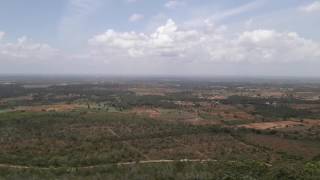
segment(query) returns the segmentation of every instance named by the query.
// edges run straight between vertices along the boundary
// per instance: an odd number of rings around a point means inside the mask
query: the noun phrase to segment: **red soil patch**
[[[254,116],[244,111],[232,106],[224,105],[218,105],[211,109],[211,112],[207,112],[212,115],[219,116],[223,119],[226,119],[230,120],[234,119],[247,120],[254,120],[255,118]]]
[[[302,125],[304,124],[300,122],[290,121],[278,121],[276,122],[270,122],[254,123],[243,125],[238,126],[238,127],[242,127],[252,129],[264,130],[269,129],[278,129],[292,127]]]
[[[46,111],[46,112],[53,111],[62,112],[67,111],[71,111],[73,110],[81,107],[81,105],[75,104],[56,104],[54,105],[47,105],[35,106],[21,107],[16,110],[20,110],[25,111],[37,112],[41,112]]]
[[[316,120],[307,119],[303,120],[303,123],[307,125],[316,126],[320,126],[320,120]]]
[[[144,108],[134,108],[132,111],[137,114],[140,115],[146,115],[151,118],[155,118],[160,117],[161,114],[159,110],[158,109]]]

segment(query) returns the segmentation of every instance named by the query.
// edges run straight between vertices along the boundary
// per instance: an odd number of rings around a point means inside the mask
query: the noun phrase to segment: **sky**
[[[0,74],[95,74],[118,75],[164,75],[187,76],[283,76],[320,77],[320,0],[180,0],[30,0],[26,1],[16,0],[1,0],[0,5]]]

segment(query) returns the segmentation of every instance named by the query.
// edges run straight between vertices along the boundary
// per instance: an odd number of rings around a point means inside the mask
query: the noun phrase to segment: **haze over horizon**
[[[235,1],[227,0],[223,1],[169,0],[156,0],[152,1],[142,0],[31,0],[22,2],[18,0],[3,0],[0,6],[0,74],[103,74],[126,75],[163,75],[186,76],[271,76],[320,77],[320,24],[320,1],[316,0],[243,0]]]

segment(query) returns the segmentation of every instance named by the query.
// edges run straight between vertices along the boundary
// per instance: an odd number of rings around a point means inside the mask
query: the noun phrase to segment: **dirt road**
[[[163,160],[149,160],[133,162],[125,162],[115,163],[100,165],[87,166],[77,167],[42,167],[30,166],[16,165],[4,164],[0,164],[0,168],[22,169],[28,169],[47,170],[51,170],[64,168],[68,168],[73,169],[71,168],[80,169],[89,169],[101,167],[108,165],[126,166],[127,165],[146,164],[150,164],[167,163],[186,162],[198,162],[202,163],[209,162],[217,162],[217,160],[213,160],[209,159],[205,160],[195,159],[190,159],[172,160],[167,160],[161,159]]]

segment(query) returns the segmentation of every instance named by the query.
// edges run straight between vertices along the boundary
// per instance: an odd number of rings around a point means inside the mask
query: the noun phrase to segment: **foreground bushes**
[[[157,179],[184,179],[235,179],[279,179],[283,180],[288,179],[320,179],[320,162],[310,162],[303,165],[291,164],[284,164],[271,167],[259,162],[251,161],[245,162],[222,162],[202,163],[180,162],[175,163],[151,164],[145,165],[139,164],[127,166],[104,166],[93,168],[84,169],[68,168],[53,169],[39,170],[35,169],[21,170],[4,168],[0,168],[0,178],[9,179],[91,179],[151,179],[149,180]]]

